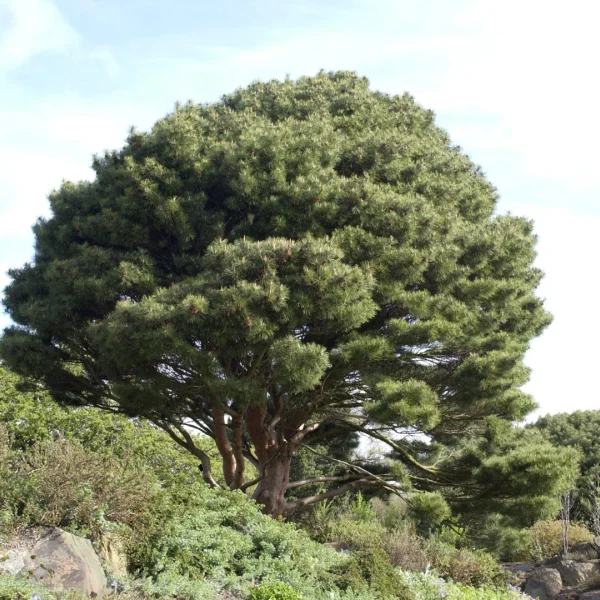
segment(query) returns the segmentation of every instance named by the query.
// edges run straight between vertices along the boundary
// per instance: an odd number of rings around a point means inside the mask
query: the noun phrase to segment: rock
[[[8,550],[0,552],[0,573],[6,573],[15,576],[26,570],[26,565],[23,553],[16,550]]]
[[[554,565],[554,568],[560,572],[564,587],[579,587],[589,585],[600,580],[600,561],[590,561],[578,562],[571,560],[562,560]]]
[[[569,551],[566,557],[567,559],[575,561],[583,561],[594,560],[600,558],[596,545],[592,542],[586,542],[580,544],[574,545]]]
[[[89,540],[58,529],[47,528],[39,531],[36,539],[17,540],[12,548],[0,551],[7,557],[0,565],[0,569],[15,575],[29,575],[30,579],[54,589],[76,590],[97,598],[102,598],[107,588],[107,581],[99,559]]]
[[[600,590],[594,590],[586,592],[579,596],[579,600],[600,600]]]
[[[528,562],[530,563],[505,563],[503,566],[506,571],[517,574],[521,574],[526,573],[534,569],[539,563]]]
[[[527,579],[524,590],[525,594],[530,596],[539,600],[555,600],[561,591],[562,587],[562,580],[558,570],[551,568],[541,567],[533,571]]]

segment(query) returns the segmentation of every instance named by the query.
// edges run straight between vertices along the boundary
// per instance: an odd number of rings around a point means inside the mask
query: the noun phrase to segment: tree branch
[[[294,502],[285,504],[284,509],[285,512],[291,511],[341,495],[352,490],[371,485],[381,485],[378,481],[370,479],[358,479],[358,480],[351,482],[340,487],[320,494],[306,497]]]
[[[230,486],[233,484],[236,467],[236,462],[233,450],[227,435],[227,427],[225,421],[225,415],[221,402],[215,401],[212,408],[214,425],[214,437],[218,450],[222,457],[223,468],[223,472],[226,484]]]
[[[202,468],[202,474],[203,480],[213,488],[220,488],[220,486],[214,478],[212,474],[211,462],[209,456],[194,444],[193,440],[189,433],[181,426],[173,424],[184,438],[183,440],[173,432],[171,428],[162,424],[154,419],[149,419],[155,424],[168,434],[176,443],[184,448],[200,459]]]
[[[308,479],[300,480],[288,483],[286,490],[287,489],[292,489],[315,483],[326,482],[335,482],[350,481],[363,476],[357,475],[344,475],[342,476],[326,476],[316,477]]]

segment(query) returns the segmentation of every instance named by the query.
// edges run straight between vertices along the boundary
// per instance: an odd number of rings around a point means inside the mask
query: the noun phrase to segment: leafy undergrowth
[[[400,576],[408,591],[405,597],[411,600],[521,600],[529,599],[523,593],[516,589],[501,590],[488,587],[475,588],[459,584],[450,583],[428,574],[402,573]],[[32,584],[23,578],[16,578],[6,575],[0,575],[0,600],[89,600],[89,596],[79,593],[55,592],[36,584]],[[236,597],[252,600],[312,600],[313,596],[301,593],[285,583],[272,583],[255,586],[248,595]],[[119,600],[182,600],[189,597],[185,592],[175,595],[171,592],[157,588],[143,590],[138,587],[118,594]],[[194,597],[213,600],[231,600],[237,596],[197,582]],[[328,597],[333,600],[344,598],[348,600],[385,600],[393,597],[352,592],[344,594],[333,592]]]
[[[514,585],[505,589],[486,586],[478,587],[467,586],[462,584],[449,582],[430,574],[402,573],[402,578],[411,590],[413,600],[436,600],[441,599],[452,600],[532,600]]]

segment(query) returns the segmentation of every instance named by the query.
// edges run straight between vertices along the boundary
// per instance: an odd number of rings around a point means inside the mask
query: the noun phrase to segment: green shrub
[[[273,583],[271,584],[262,584],[251,591],[249,600],[303,600],[303,597],[297,592],[289,586],[282,583]]]
[[[425,551],[430,561],[431,565],[442,578],[451,580],[455,582],[471,586],[491,586],[503,584],[506,580],[506,573],[502,566],[489,554],[482,551],[464,548],[458,549],[452,546],[431,539],[425,546]]]
[[[359,521],[346,517],[342,517],[331,524],[327,533],[328,539],[325,541],[339,541],[346,542],[351,550],[370,550],[376,548],[382,548],[383,544],[383,540],[386,534],[386,530],[378,521],[370,522]]]
[[[246,594],[257,583],[283,582],[309,597],[317,597],[331,587],[331,574],[334,567],[347,563],[349,559],[313,541],[304,533],[291,524],[283,524],[262,513],[259,507],[242,493],[211,489],[204,485],[198,485],[187,490],[188,502],[171,508],[171,512],[156,523],[155,529],[132,550],[132,563],[139,577],[149,578],[158,585],[170,578],[179,577],[192,581],[208,579],[229,590]]]
[[[562,524],[560,520],[538,521],[534,526],[529,529],[529,533],[531,537],[532,554],[531,558],[538,560],[544,560],[553,556],[562,551],[563,547],[563,541]],[[582,526],[572,523],[569,525],[569,547],[579,543],[588,542],[594,540],[594,534]]]
[[[412,597],[408,586],[402,578],[399,571],[392,566],[388,556],[385,551],[379,548],[373,548],[369,550],[361,550],[352,552],[349,563],[343,566],[336,580],[337,585],[345,590],[349,588],[359,591],[369,591],[374,592],[384,597],[390,597],[408,600]]]
[[[411,521],[415,524],[418,530],[422,534],[427,534],[434,530],[438,529],[442,524],[446,520],[451,516],[451,511],[445,500],[440,493],[420,492],[412,495],[409,501],[407,515]]]
[[[504,587],[500,588],[496,587],[484,586],[477,588],[468,586],[458,583],[449,582],[431,575],[412,573],[403,573],[402,577],[411,590],[413,600],[527,600],[525,596],[516,588]]]
[[[383,500],[379,498],[374,498],[370,501],[377,520],[387,529],[391,529],[404,528],[408,522],[408,508],[405,500],[393,494],[388,500]]]
[[[347,517],[353,520],[365,523],[373,523],[376,519],[376,515],[373,509],[370,501],[364,499],[363,495],[359,492],[351,503],[347,512]]]
[[[412,526],[408,524],[402,529],[387,530],[383,537],[383,548],[387,554],[392,565],[405,571],[421,572],[425,571],[430,561],[425,551],[422,539],[417,536]]]
[[[10,534],[22,527],[32,525],[55,526],[74,531],[97,540],[103,530],[123,526],[134,529],[149,521],[151,508],[154,504],[153,479],[149,472],[128,460],[105,456],[87,451],[77,442],[64,440],[42,442],[25,449],[12,449],[8,435],[0,424],[0,504],[1,510],[0,531]]]

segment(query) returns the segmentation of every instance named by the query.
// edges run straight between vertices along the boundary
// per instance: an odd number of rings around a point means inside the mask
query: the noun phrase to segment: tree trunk
[[[289,481],[291,458],[286,451],[264,467],[261,464],[261,470],[265,468],[265,475],[258,483],[252,497],[255,501],[263,506],[263,512],[276,518],[283,514],[286,503],[285,498],[285,494]]]

